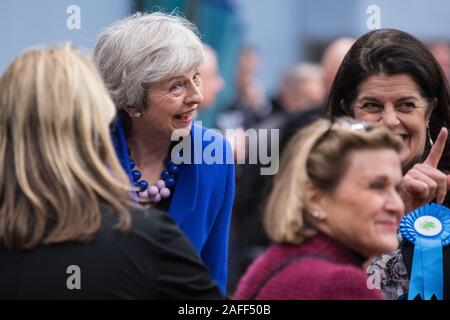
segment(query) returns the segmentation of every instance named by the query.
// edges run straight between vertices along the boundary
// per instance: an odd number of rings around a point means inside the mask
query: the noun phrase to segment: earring
[[[320,220],[321,218],[321,213],[318,211],[314,211],[312,214],[312,215],[315,219]]]
[[[137,112],[132,115],[136,118],[139,118],[141,116],[141,112]]]
[[[427,123],[426,133],[429,140],[430,146],[433,146],[434,143],[431,137],[429,126]]]

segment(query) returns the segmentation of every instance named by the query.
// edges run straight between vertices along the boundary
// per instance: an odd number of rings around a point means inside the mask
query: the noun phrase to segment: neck
[[[132,130],[131,134],[128,139],[128,146],[131,151],[131,157],[135,160],[137,165],[142,169],[156,167],[163,163],[168,154],[171,142],[169,138],[148,130],[143,131],[137,130]]]
[[[332,231],[328,228],[317,228],[320,233],[327,238],[334,242],[339,244],[341,248],[342,248],[347,251],[358,265],[364,266],[367,261],[371,261],[370,258],[371,255],[366,255],[362,253],[361,252],[361,251],[350,242],[346,241],[343,239],[339,239],[339,237],[335,236]]]

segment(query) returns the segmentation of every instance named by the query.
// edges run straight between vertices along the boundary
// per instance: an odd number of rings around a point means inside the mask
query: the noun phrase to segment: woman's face
[[[352,105],[353,114],[355,118],[371,123],[381,123],[402,139],[404,145],[400,155],[401,162],[404,168],[410,167],[420,160],[423,154],[425,146],[427,124],[434,105],[430,105],[420,93],[418,86],[410,76],[403,74],[389,76],[379,75],[371,76],[361,83],[357,91],[357,96]]]
[[[152,127],[152,131],[156,130],[166,136],[170,136],[175,129],[185,129],[190,130],[192,122],[199,104],[203,101],[202,88],[202,83],[196,67],[187,72],[151,85],[148,90],[148,103],[146,111],[142,115],[147,124]]]
[[[402,175],[399,155],[391,149],[380,149],[372,150],[368,149],[351,152],[348,159],[349,164],[345,174],[335,189],[330,193],[325,193],[321,196],[319,211],[327,216],[322,223],[325,232],[362,255],[368,257],[395,250],[398,246],[397,229],[404,210],[404,205],[399,195],[398,190]]]

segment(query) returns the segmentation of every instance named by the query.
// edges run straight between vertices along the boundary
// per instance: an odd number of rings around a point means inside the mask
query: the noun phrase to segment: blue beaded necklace
[[[129,160],[129,164],[131,169],[131,173],[134,185],[137,189],[137,193],[142,197],[147,198],[152,202],[156,203],[160,201],[164,198],[168,198],[173,190],[176,184],[176,177],[179,171],[179,166],[175,164],[169,159],[164,160],[165,168],[161,174],[161,180],[159,180],[153,185],[150,184],[148,180],[142,179],[142,175],[141,171],[136,168],[136,162],[130,157],[131,153],[128,148]]]

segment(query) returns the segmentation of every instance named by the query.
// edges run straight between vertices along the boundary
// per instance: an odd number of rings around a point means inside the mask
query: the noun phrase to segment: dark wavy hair
[[[410,76],[415,82],[420,90],[421,95],[429,101],[436,98],[437,104],[431,115],[429,126],[431,138],[435,141],[442,127],[447,127],[450,122],[450,97],[447,79],[437,61],[424,44],[416,38],[408,33],[393,29],[379,29],[367,33],[357,40],[345,56],[333,82],[325,108],[325,114],[329,117],[333,118],[345,115],[353,117],[352,109],[348,108],[356,98],[358,87],[368,77],[379,74],[390,76],[398,74],[405,74]],[[448,141],[439,165],[439,169],[450,172],[450,146]],[[430,145],[427,138],[423,159],[429,154]]]

